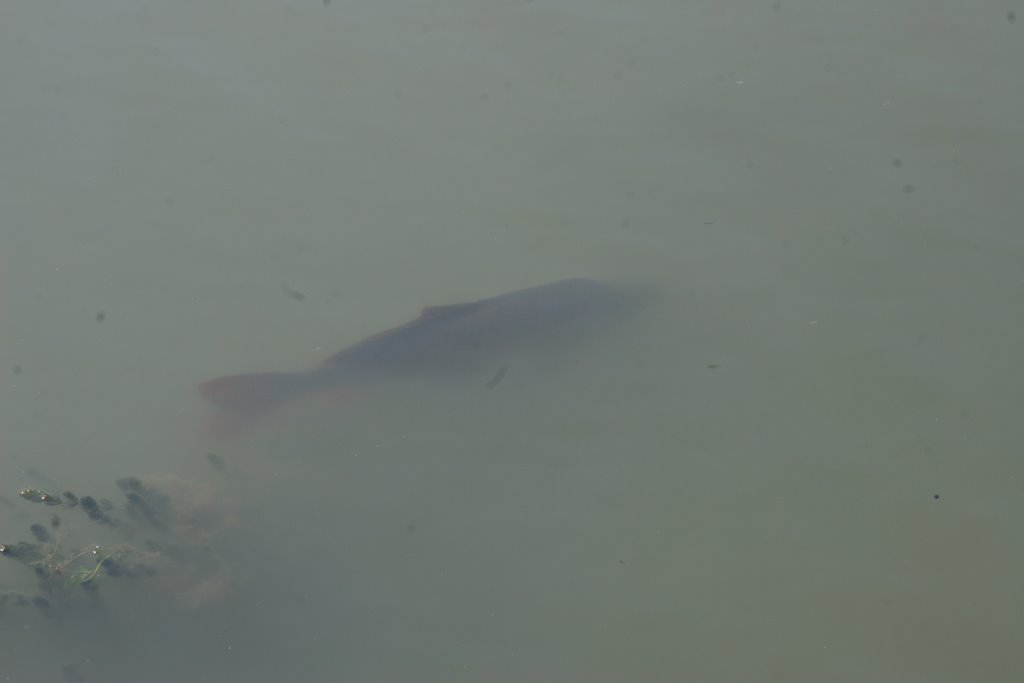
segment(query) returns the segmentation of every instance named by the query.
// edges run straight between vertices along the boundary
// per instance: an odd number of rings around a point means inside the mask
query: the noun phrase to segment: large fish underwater
[[[503,379],[511,357],[555,358],[576,348],[602,330],[623,322],[652,298],[654,290],[647,285],[627,285],[574,277],[470,302],[425,307],[418,318],[370,337],[344,349],[313,368],[292,372],[263,372],[222,376],[199,384],[200,392],[220,409],[212,425],[215,434],[229,437],[291,399],[318,392],[353,389],[390,380],[445,379],[482,375],[491,378],[488,387]]]

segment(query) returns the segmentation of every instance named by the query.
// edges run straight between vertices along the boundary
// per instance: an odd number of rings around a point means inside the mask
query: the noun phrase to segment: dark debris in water
[[[302,301],[305,299],[305,295],[300,291],[294,289],[289,286],[287,282],[282,283],[282,289],[286,296],[290,299],[297,301]]]
[[[48,530],[41,524],[35,523],[30,526],[30,531],[38,542],[43,543],[49,542],[52,538]]]
[[[196,606],[227,594],[230,583],[225,575],[226,567],[212,542],[219,527],[212,488],[169,477],[147,480],[126,476],[115,482],[124,499],[116,503],[106,498],[64,491],[59,497],[39,488],[22,488],[18,494],[28,502],[81,510],[89,520],[111,528],[101,533],[102,544],[79,545],[82,538],[98,531],[89,524],[76,526],[77,513],[63,516],[53,512],[27,527],[32,541],[0,542],[0,555],[11,561],[0,560],[7,567],[22,565],[37,585],[34,594],[0,591],[0,620],[4,615],[3,605],[34,606],[47,615],[81,607],[89,609],[104,595],[108,581],[118,586],[130,581],[142,586],[153,580],[161,581],[157,596],[169,590],[169,606],[185,601]]]
[[[88,516],[92,520],[98,523],[113,526],[117,523],[107,513],[102,505],[93,497],[88,495],[80,498],[79,503],[81,508]]]
[[[47,492],[33,488],[24,488],[19,491],[19,495],[23,498],[32,502],[41,502],[50,505],[59,505],[62,503],[60,499]]]

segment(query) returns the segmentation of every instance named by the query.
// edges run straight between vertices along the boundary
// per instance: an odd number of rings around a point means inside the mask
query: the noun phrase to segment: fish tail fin
[[[210,379],[199,384],[199,392],[218,407],[218,413],[213,419],[208,430],[216,437],[230,437],[252,425],[267,414],[303,391],[304,387],[299,374],[282,372],[267,372],[230,375]]]

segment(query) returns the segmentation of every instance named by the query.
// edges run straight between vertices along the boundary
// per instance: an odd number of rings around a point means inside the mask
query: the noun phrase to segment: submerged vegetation
[[[108,499],[66,491],[59,493],[36,488],[20,489],[20,498],[39,506],[40,520],[28,526],[28,539],[0,544],[0,576],[11,576],[10,569],[3,569],[7,561],[25,568],[26,585],[34,580],[34,590],[0,590],[0,617],[8,606],[36,608],[48,615],[93,605],[109,592],[145,581],[176,607],[195,608],[227,595],[230,587],[226,566],[216,551],[214,541],[225,524],[226,516],[212,487],[169,477],[145,480],[127,476],[116,481],[122,499],[117,504]]]

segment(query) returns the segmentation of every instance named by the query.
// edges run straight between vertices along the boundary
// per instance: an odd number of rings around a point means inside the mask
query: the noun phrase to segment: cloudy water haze
[[[0,13],[0,682],[565,682],[1014,683],[1023,679],[1024,385],[1024,248],[1022,221],[1024,9],[1002,1],[486,0],[297,0],[6,2]],[[216,408],[197,391],[200,382],[231,373],[304,370],[369,336],[416,318],[424,307],[467,302],[570,277],[646,284],[660,292],[656,305],[602,327],[562,353],[523,355],[504,347],[473,373],[310,392],[227,440],[208,432]]]

